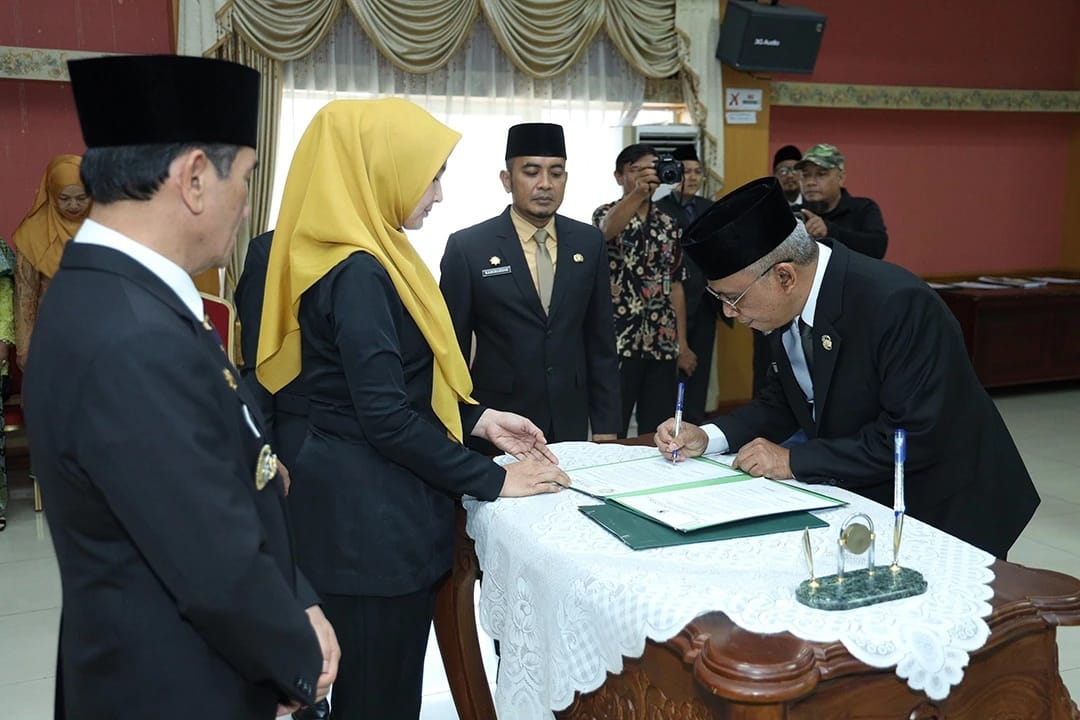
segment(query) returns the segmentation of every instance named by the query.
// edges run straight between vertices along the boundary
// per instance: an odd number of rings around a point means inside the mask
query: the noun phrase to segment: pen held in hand
[[[685,382],[678,382],[677,397],[674,420],[673,438],[677,438],[680,432],[681,428],[683,410],[685,386]],[[676,448],[672,453],[672,462],[676,464],[678,456],[678,449]]]

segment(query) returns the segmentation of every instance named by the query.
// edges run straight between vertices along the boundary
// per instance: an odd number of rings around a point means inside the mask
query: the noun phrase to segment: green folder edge
[[[579,506],[578,510],[634,550],[649,549],[797,531],[809,528],[827,527],[829,523],[806,511],[800,511],[737,521],[686,532],[679,531],[649,519],[628,509],[609,502],[599,505]]]

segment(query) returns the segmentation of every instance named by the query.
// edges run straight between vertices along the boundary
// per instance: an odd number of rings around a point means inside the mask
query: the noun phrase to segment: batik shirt
[[[619,236],[607,243],[618,357],[663,360],[675,360],[678,355],[678,341],[675,315],[670,296],[671,283],[683,282],[682,252],[679,246],[681,232],[674,218],[651,205],[644,221],[635,213]],[[615,202],[599,206],[593,213],[593,224],[599,227]]]

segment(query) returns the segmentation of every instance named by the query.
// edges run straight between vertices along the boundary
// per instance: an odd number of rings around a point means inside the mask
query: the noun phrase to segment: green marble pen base
[[[813,587],[810,580],[802,582],[796,592],[796,598],[800,603],[816,609],[829,610],[845,610],[918,595],[926,591],[927,583],[919,571],[901,567],[894,570],[889,566],[879,566],[872,569],[864,568],[845,572],[840,583],[836,574],[816,579]]]

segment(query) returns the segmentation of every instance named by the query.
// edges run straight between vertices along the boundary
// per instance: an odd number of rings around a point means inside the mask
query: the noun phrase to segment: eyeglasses
[[[796,175],[800,172],[793,167],[780,167],[776,169],[775,173],[781,176]]]
[[[777,264],[794,262],[791,258],[775,262],[763,271],[736,297],[733,300],[716,291],[706,283],[705,289],[711,296],[723,303],[735,313],[739,313],[738,304],[756,284],[761,281]]]

